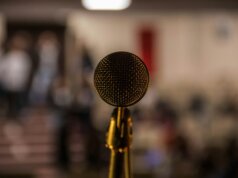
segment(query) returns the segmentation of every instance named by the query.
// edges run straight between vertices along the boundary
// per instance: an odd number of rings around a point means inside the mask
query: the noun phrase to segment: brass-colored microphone
[[[131,116],[129,111],[126,107],[134,104],[138,102],[145,94],[147,90],[149,82],[149,74],[145,64],[143,62],[139,57],[131,53],[127,52],[115,52],[104,57],[99,63],[96,68],[94,75],[94,84],[98,93],[103,100],[107,103],[111,105],[116,107],[112,113],[108,131],[107,133],[106,142],[107,147],[111,150],[111,154],[109,170],[109,178],[120,178],[124,172],[124,178],[131,178],[130,159],[130,147],[132,140],[132,121]]]

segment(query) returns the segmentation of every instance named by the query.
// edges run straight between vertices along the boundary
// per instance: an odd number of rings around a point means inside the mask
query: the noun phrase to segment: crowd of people
[[[185,107],[180,107],[171,99],[161,97],[154,105],[150,111],[146,112],[142,110],[135,110],[133,117],[139,119],[134,122],[134,170],[145,177],[180,178],[196,178],[200,177],[213,178],[230,178],[238,176],[237,168],[238,158],[237,151],[238,147],[237,132],[237,98],[225,96],[219,103],[210,103],[209,98],[203,93],[190,95]]]
[[[1,77],[0,79],[1,97],[2,100],[5,105],[6,114],[8,119],[17,120],[18,117],[22,109],[29,104],[41,104],[46,103],[48,94],[51,86],[55,79],[57,75],[57,69],[59,54],[59,48],[55,34],[48,32],[44,32],[40,35],[38,41],[33,48],[31,40],[29,34],[25,32],[18,32],[9,39],[7,40],[2,53],[0,63],[0,71]]]
[[[134,126],[132,153],[132,162],[134,175],[155,178],[196,178],[200,177],[209,178],[234,178],[238,176],[237,133],[237,126],[238,108],[236,98],[224,97],[221,103],[211,104],[204,95],[192,95],[186,107],[182,109],[169,99],[161,96],[156,92],[149,100],[155,101],[145,109],[142,104],[131,108]],[[57,153],[56,160],[60,169],[67,173],[70,169],[70,152],[69,148],[70,132],[72,125],[76,124],[80,126],[81,130],[80,134],[84,135],[85,159],[86,166],[91,170],[99,171],[108,166],[108,156],[109,150],[104,148],[104,143],[105,129],[103,132],[97,129],[93,123],[93,109],[95,106],[95,96],[92,90],[89,77],[93,71],[93,62],[85,48],[80,56],[78,69],[80,78],[77,85],[67,78],[65,73],[59,72],[59,66],[60,45],[55,34],[51,32],[42,32],[33,48],[27,34],[23,33],[18,33],[11,37],[7,42],[0,59],[0,86],[1,110],[2,118],[6,118],[6,122],[12,122],[20,124],[25,108],[34,107],[40,108],[45,107],[49,110],[53,110],[57,117],[57,137],[56,141]]]
[[[21,128],[21,123],[30,107],[39,110],[44,110],[47,112],[54,112],[57,120],[54,124],[56,129],[56,145],[57,155],[55,160],[60,169],[66,172],[69,170],[70,162],[70,154],[69,145],[71,125],[79,125],[83,133],[87,152],[86,157],[90,166],[94,166],[97,161],[98,148],[97,143],[97,132],[92,125],[91,113],[94,102],[94,95],[88,80],[88,76],[92,72],[93,66],[90,56],[85,49],[79,57],[81,59],[75,59],[79,62],[77,68],[79,76],[75,76],[79,80],[76,84],[67,78],[65,72],[60,70],[59,66],[60,51],[62,47],[60,45],[56,35],[52,32],[46,31],[39,35],[37,41],[33,44],[28,33],[24,32],[19,32],[13,35],[7,42],[0,59],[0,91],[1,117],[7,126],[14,128]]]

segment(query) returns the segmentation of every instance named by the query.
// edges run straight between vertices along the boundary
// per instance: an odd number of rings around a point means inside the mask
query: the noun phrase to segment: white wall
[[[123,50],[130,51],[139,55],[139,47],[137,41],[138,36],[137,29],[145,26],[149,26],[155,29],[156,33],[156,46],[157,48],[155,56],[158,70],[155,77],[157,86],[167,87],[171,87],[184,84],[207,87],[218,84],[221,80],[228,80],[232,83],[238,83],[238,13],[214,12],[160,12],[162,13],[150,14],[134,13],[126,14],[98,13],[94,14],[90,13],[75,13],[70,16],[68,22],[70,30],[71,28],[77,37],[79,44],[84,41],[91,49],[96,60],[99,60],[106,55],[114,51]]]

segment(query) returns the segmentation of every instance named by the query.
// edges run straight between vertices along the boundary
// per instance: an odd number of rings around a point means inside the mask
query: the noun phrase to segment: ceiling
[[[69,12],[77,10],[81,11],[85,9],[81,6],[81,0],[0,0],[0,13],[4,14],[7,18],[13,21],[48,21],[52,22],[53,21],[62,23]],[[169,11],[178,10],[193,10],[216,9],[214,10],[220,9],[225,10],[234,11],[238,10],[238,1],[234,0],[133,0],[132,4],[125,12],[137,11],[142,12],[146,11],[171,10]]]

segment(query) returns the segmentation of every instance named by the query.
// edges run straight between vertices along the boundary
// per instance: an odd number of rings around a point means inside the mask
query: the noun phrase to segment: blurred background
[[[107,178],[109,159],[109,151],[105,146],[105,135],[113,108],[102,101],[97,94],[93,85],[93,72],[98,62],[108,54],[117,51],[129,51],[141,57],[148,67],[151,79],[147,94],[140,102],[130,108],[133,118],[132,163],[134,178],[238,178],[237,140],[238,126],[238,2],[231,0],[130,0],[125,1],[115,0],[74,0],[0,0],[0,139],[0,178]]]

